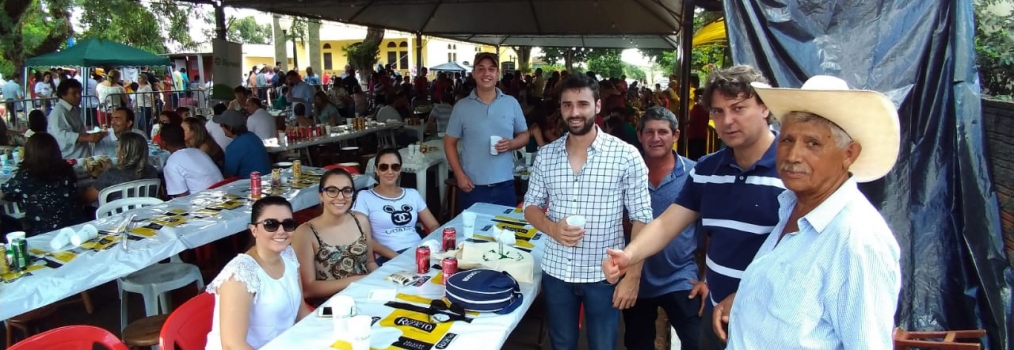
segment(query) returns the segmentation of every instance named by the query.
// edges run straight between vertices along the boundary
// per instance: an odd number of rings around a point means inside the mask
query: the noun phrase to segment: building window
[[[396,51],[388,51],[387,56],[387,64],[392,65],[396,65],[398,61],[398,56]]]
[[[389,42],[387,45],[388,48],[393,48],[397,47],[395,43],[393,42]]]
[[[455,53],[451,54],[453,55],[453,57],[452,61],[455,61],[456,63],[457,59],[457,54]]]
[[[325,70],[329,70],[333,69],[333,64],[332,53],[328,52],[324,52],[326,53],[323,53],[323,62],[324,68]]]
[[[332,48],[332,46],[328,43],[327,43],[323,45],[323,49],[326,50],[328,50]]]
[[[453,56],[453,54],[451,53],[446,54],[448,55],[447,58],[448,62],[452,62],[454,61]]]
[[[400,69],[409,69],[409,57],[408,46],[407,42],[402,42],[399,46],[401,51],[399,51],[400,63]]]

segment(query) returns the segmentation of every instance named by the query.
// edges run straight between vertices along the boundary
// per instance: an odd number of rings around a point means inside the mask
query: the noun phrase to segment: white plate
[[[294,164],[291,162],[279,162],[274,164],[274,167],[290,167]]]

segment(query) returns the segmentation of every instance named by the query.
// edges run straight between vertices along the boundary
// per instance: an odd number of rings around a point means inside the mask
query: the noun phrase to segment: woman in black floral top
[[[28,236],[44,233],[87,221],[80,208],[78,191],[76,185],[76,176],[71,165],[62,158],[56,139],[48,133],[38,133],[31,136],[25,144],[25,156],[12,178],[0,187],[3,200],[20,203],[25,213],[22,223]]]

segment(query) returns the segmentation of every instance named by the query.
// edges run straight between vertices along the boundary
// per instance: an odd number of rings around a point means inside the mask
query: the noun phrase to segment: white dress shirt
[[[894,235],[881,215],[859,190],[854,180],[849,179],[822,203],[797,221],[798,231],[781,235],[797,202],[796,194],[787,190],[779,196],[779,222],[744,273],[730,315],[728,349],[893,349],[894,317],[901,287],[900,250]]]

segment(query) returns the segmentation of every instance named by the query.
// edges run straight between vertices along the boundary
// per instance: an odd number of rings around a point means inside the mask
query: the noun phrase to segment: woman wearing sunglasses
[[[421,239],[415,228],[420,220],[428,231],[439,228],[439,223],[428,209],[425,201],[416,189],[401,188],[398,183],[402,162],[400,154],[395,148],[381,150],[375,158],[375,168],[379,184],[370,190],[361,191],[352,210],[367,214],[373,233],[373,251],[378,254],[377,263],[382,264],[418,244]]]
[[[270,196],[258,200],[252,206],[251,222],[248,227],[254,238],[254,246],[231,260],[208,286],[207,291],[216,295],[212,328],[208,335],[207,349],[258,349],[311,312],[303,301],[299,279],[299,263],[290,243],[297,225],[293,217],[291,204],[282,197]]]
[[[349,212],[356,195],[352,176],[344,169],[332,169],[322,175],[319,186],[319,196],[323,209],[321,214],[305,223],[296,230],[293,246],[300,263],[300,277],[305,298],[311,299],[311,303],[322,302],[378,267],[374,260],[371,248],[370,228],[364,215]]]

